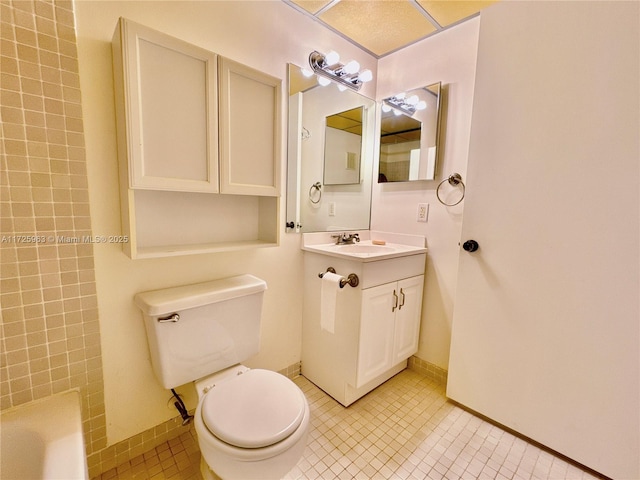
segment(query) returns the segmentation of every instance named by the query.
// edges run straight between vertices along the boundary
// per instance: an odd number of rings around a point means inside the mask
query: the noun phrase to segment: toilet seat
[[[204,397],[202,403],[201,414],[204,424],[211,433],[223,442],[241,448],[260,448],[270,446],[287,438],[299,428],[305,413],[306,400],[300,389],[290,380],[282,375],[272,371],[257,369],[253,369],[214,386]]]

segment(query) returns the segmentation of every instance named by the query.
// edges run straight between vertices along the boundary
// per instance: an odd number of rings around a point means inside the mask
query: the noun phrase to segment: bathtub
[[[88,479],[88,473],[85,452],[81,416],[80,398],[77,391],[69,391],[5,410],[0,413],[0,475],[2,480],[25,479],[31,480],[38,479],[57,480]]]

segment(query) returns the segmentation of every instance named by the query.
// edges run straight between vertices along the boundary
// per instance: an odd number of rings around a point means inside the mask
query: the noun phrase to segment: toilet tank
[[[185,384],[243,361],[258,353],[259,347],[261,311],[266,282],[249,274],[207,282],[135,294],[134,302],[142,310],[153,368],[160,383],[168,389]]]

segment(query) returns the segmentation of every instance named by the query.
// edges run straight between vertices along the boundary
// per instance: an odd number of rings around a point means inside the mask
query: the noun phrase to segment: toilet
[[[242,275],[214,281],[135,294],[134,302],[142,310],[154,374],[167,390],[194,381],[199,400],[194,417],[194,423],[202,456],[201,471],[205,480],[220,477],[224,480],[280,479],[297,464],[305,448],[310,416],[309,405],[303,393],[295,383],[281,374],[268,370],[248,368],[240,363],[259,352],[261,310],[266,283],[253,275]]]

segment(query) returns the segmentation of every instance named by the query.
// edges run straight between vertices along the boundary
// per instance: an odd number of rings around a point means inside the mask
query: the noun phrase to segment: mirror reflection
[[[334,231],[364,229],[369,228],[373,163],[375,139],[375,102],[351,90],[340,91],[335,83],[320,87],[314,76],[306,77],[301,68],[290,64],[289,69],[288,169],[287,183],[287,226],[298,232]]]
[[[362,144],[362,117],[364,110],[362,106],[326,117],[324,159],[324,185],[336,185],[357,184],[360,180],[360,155]]]
[[[441,82],[385,99],[381,116],[379,173],[378,182],[403,182],[419,180],[434,180],[437,172],[438,141],[440,125]]]

